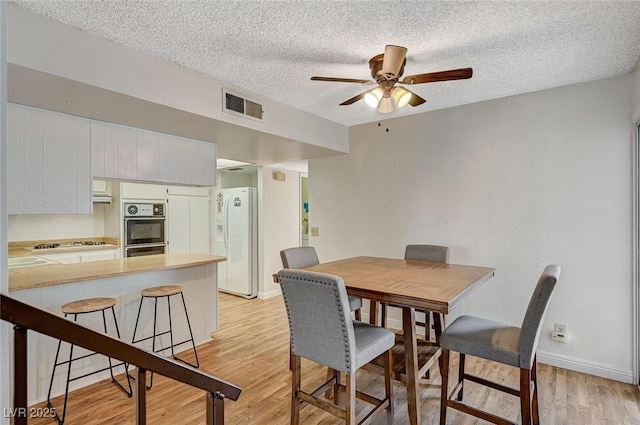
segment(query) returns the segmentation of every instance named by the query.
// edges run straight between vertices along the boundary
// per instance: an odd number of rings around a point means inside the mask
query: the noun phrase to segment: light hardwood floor
[[[247,300],[224,294],[220,294],[220,330],[215,333],[212,341],[198,347],[201,369],[240,386],[244,389],[237,402],[225,401],[225,424],[289,425],[290,393],[290,373],[288,369],[288,326],[284,305],[280,297],[264,300]],[[573,424],[640,424],[640,391],[635,386],[540,364],[539,369],[539,393],[541,422],[546,425]],[[66,425],[135,424],[134,400],[127,398],[109,382],[102,382],[70,393]],[[153,389],[148,392],[148,423],[153,425],[204,424],[205,396],[203,392],[156,375]],[[468,382],[465,392],[465,401],[518,421],[518,401],[514,398]],[[422,423],[426,425],[438,424],[439,418],[440,376],[433,368],[432,379],[421,385]],[[469,358],[468,369],[517,388],[518,376],[517,369]],[[339,419],[310,406],[301,410],[301,423],[307,425],[327,425],[340,423]],[[325,377],[326,369],[310,362],[303,361],[303,389],[315,388]],[[358,387],[379,397],[383,390],[383,382],[380,376],[360,370],[357,375]],[[408,423],[406,408],[406,392],[400,382],[394,385],[396,411],[394,423],[399,425]],[[449,409],[447,424],[465,425],[487,423]],[[53,424],[53,419],[30,419],[30,424]],[[386,424],[383,414],[374,424]],[[59,397],[53,403],[60,406],[63,400]],[[358,405],[360,409],[369,407],[365,404]]]

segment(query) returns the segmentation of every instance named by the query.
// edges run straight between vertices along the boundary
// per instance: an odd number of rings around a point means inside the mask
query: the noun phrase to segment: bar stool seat
[[[94,352],[74,358],[73,355],[74,344],[70,345],[68,360],[64,361],[58,362],[62,342],[61,339],[58,343],[50,384],[47,397],[47,403],[54,413],[60,425],[64,423],[68,398],[69,386],[70,382],[104,371],[109,370],[111,375],[112,382],[118,386],[128,397],[132,397],[132,390],[130,377],[127,371],[128,367],[128,363],[120,362],[113,365],[111,357],[107,357],[109,362],[109,366],[98,370],[93,371],[77,377],[71,378],[71,366],[72,362],[100,354]],[[101,313],[104,333],[108,333],[106,317],[105,311],[110,309],[112,313],[113,321],[117,337],[120,338],[120,335],[114,308],[116,304],[116,299],[103,297],[104,298],[95,298],[83,299],[67,303],[60,308],[65,318],[69,315],[73,315],[73,321],[77,322],[78,315],[93,313]],[[52,404],[51,397],[56,368],[66,364],[68,367],[66,381],[64,402],[61,417]],[[124,373],[126,377],[128,386],[128,390],[119,382],[115,378],[113,372],[113,368],[124,365]]]
[[[87,313],[96,312],[110,308],[116,305],[116,299],[112,298],[93,298],[89,299],[86,299],[74,301],[63,305],[61,308],[61,311],[66,314],[80,314]]]
[[[199,361],[191,327],[183,291],[182,285],[164,285],[142,289],[140,302],[132,339],[132,344],[152,339],[152,352],[157,353],[170,349],[172,358],[199,369]],[[173,322],[172,318],[170,297],[180,295],[187,323],[190,338],[180,342],[174,342],[173,329]],[[153,335],[136,339],[136,336],[143,304],[145,298],[154,299]],[[158,298],[167,298],[167,306],[169,329],[162,332],[158,332],[158,319],[157,312]],[[190,342],[191,343],[196,363],[192,363],[176,356],[174,348]],[[156,349],[156,341],[159,336],[169,334],[170,340],[169,346]],[[151,389],[153,385],[153,372],[150,378],[150,383],[147,389]]]
[[[183,289],[183,287],[179,285],[166,285],[162,286],[159,286],[145,289],[141,291],[141,296],[146,297],[158,297],[175,295],[181,293]]]

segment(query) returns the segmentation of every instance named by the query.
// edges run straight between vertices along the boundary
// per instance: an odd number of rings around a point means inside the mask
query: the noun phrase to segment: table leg
[[[369,317],[370,315],[370,324],[375,325],[377,324],[378,302],[379,301],[372,300],[370,300]]]
[[[419,425],[421,416],[420,413],[420,398],[418,370],[418,359],[415,320],[415,308],[403,307],[403,326],[405,353],[405,371],[407,382],[407,395],[409,419],[410,425]]]

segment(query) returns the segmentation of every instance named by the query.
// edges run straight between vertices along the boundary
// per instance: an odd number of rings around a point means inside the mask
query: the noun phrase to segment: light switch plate
[[[319,236],[319,227],[311,227],[311,236]]]

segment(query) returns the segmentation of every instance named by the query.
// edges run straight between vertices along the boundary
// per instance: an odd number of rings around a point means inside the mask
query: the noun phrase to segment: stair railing
[[[26,425],[28,420],[27,391],[27,331],[31,330],[119,360],[136,367],[135,375],[136,381],[136,425],[146,425],[146,371],[153,372],[206,391],[206,425],[224,425],[224,399],[237,400],[241,392],[240,388],[206,373],[168,358],[162,357],[100,332],[88,328],[64,318],[0,294],[0,319],[14,325],[14,399],[12,413],[15,425]]]

